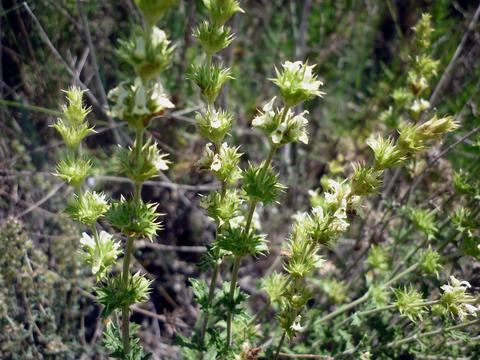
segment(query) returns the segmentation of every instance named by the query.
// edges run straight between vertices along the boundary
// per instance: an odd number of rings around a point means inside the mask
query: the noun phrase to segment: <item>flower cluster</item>
[[[442,286],[443,293],[441,297],[441,303],[444,313],[453,317],[458,317],[462,322],[468,316],[477,316],[479,309],[472,304],[474,299],[471,295],[467,293],[467,290],[471,288],[470,282],[465,281],[461,281],[450,275],[450,282]]]
[[[109,99],[114,103],[110,110],[111,115],[127,122],[132,129],[142,129],[148,126],[152,118],[161,115],[165,109],[173,108],[174,106],[165,92],[161,83],[157,82],[150,86],[146,85],[138,76],[133,83],[123,82],[109,92]]]
[[[292,107],[297,105],[304,101],[317,97],[322,97],[325,93],[318,89],[324,84],[313,74],[314,65],[309,65],[300,61],[291,62],[287,60],[282,66],[281,70],[276,69],[276,77],[272,81],[279,87],[283,100],[288,107]]]
[[[151,29],[146,29],[139,28],[135,31],[131,40],[126,42],[120,41],[121,46],[119,50],[119,56],[133,67],[137,75],[141,78],[144,83],[156,76],[169,65],[174,48],[170,44],[165,32],[154,25]]]
[[[88,127],[85,118],[91,110],[83,105],[83,91],[77,88],[70,88],[66,92],[69,103],[63,107],[64,116],[54,126],[62,136],[66,144],[70,149],[70,154],[57,164],[55,175],[76,188],[76,192],[69,201],[65,212],[73,219],[85,225],[92,231],[92,236],[84,232],[80,242],[82,255],[86,264],[90,266],[98,282],[106,277],[111,266],[120,254],[119,243],[114,240],[113,236],[104,231],[98,234],[95,224],[105,215],[110,206],[106,196],[102,193],[88,190],[82,192],[81,188],[91,169],[91,162],[80,153],[80,143],[84,136],[80,136],[74,140],[64,135],[69,132],[70,128],[65,132],[65,124],[78,129],[88,129],[88,133],[94,130]],[[83,131],[73,131],[78,135]]]
[[[278,147],[290,143],[301,142],[308,145],[308,136],[305,128],[308,123],[307,119],[305,117],[309,111],[305,111],[300,114],[295,115],[290,109],[284,107],[283,109],[274,109],[274,105],[276,98],[275,96],[271,101],[266,104],[262,109],[263,111],[252,120],[252,125],[264,132],[272,145]]]
[[[91,128],[86,120],[86,116],[90,113],[91,108],[83,106],[83,95],[84,91],[76,87],[71,87],[69,90],[65,91],[67,96],[68,104],[63,105],[63,116],[57,119],[57,121],[53,126],[61,136],[64,142],[70,149],[75,150],[84,138],[94,132],[93,128]]]

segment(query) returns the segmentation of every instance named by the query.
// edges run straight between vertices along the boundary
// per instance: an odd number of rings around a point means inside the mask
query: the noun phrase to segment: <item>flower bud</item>
[[[418,131],[425,140],[433,140],[439,138],[446,133],[451,132],[455,130],[459,127],[459,123],[455,121],[452,116],[446,116],[439,119],[435,114],[431,119],[422,124],[418,126]]]
[[[221,26],[225,24],[236,12],[245,12],[240,7],[238,0],[203,0],[205,6],[208,10],[212,21],[215,26]]]
[[[353,165],[354,173],[352,177],[351,182],[352,193],[356,195],[366,196],[371,195],[377,193],[381,185],[382,181],[381,177],[383,172],[375,170],[369,166],[362,164],[357,163]]]
[[[81,158],[76,159],[69,157],[61,160],[57,164],[55,176],[57,176],[70,185],[77,187],[82,184],[85,179],[89,174],[91,169],[91,164],[89,160]]]
[[[406,159],[402,152],[394,143],[393,139],[389,138],[385,139],[379,135],[370,137],[367,141],[367,145],[373,150],[375,158],[375,162],[374,169],[377,170],[384,170],[384,169],[397,166],[403,163]]]
[[[200,88],[202,95],[208,103],[213,104],[217,97],[220,91],[222,86],[227,80],[232,79],[231,72],[229,68],[223,68],[219,65],[213,64],[207,64],[199,66],[192,66],[190,77],[197,85]]]
[[[151,26],[155,25],[165,14],[171,6],[175,4],[178,0],[135,0],[135,3],[141,12],[148,24]]]
[[[74,195],[74,197],[69,203],[65,211],[74,219],[86,225],[91,226],[102,216],[106,213],[109,207],[106,197],[103,193],[100,193],[87,191],[83,194],[78,195]]]
[[[165,32],[154,26],[146,30],[141,28],[137,28],[131,41],[120,43],[119,55],[134,68],[137,75],[141,78],[144,83],[156,76],[169,65],[174,48],[170,46],[170,42],[167,38]]]
[[[193,36],[196,37],[204,49],[206,53],[210,56],[229,46],[234,39],[233,35],[230,28],[226,26],[216,26],[211,24],[207,21],[203,21],[198,27],[194,29]]]

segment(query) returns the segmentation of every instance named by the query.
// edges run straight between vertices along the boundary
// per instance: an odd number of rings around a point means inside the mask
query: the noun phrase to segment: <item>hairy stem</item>
[[[133,247],[134,237],[128,237],[126,242],[123,262],[122,277],[124,290],[128,289],[130,274],[130,263]],[[124,306],[122,309],[122,338],[125,357],[129,352],[129,341],[130,337],[129,330],[129,317],[130,311],[129,306]],[[142,128],[136,131],[134,154],[137,164],[140,160],[141,154],[141,150],[143,146],[143,139],[144,129]],[[142,182],[134,182],[133,197],[134,201],[139,202],[141,201],[141,192]]]
[[[232,270],[232,276],[230,285],[229,298],[230,302],[233,302],[237,281],[238,276],[238,272],[242,258],[237,256],[235,258]],[[232,311],[229,311],[227,315],[227,343],[230,347],[231,346],[232,338],[232,326],[231,328],[232,322]]]
[[[128,237],[125,248],[125,253],[123,263],[122,277],[124,289],[127,289],[129,284],[130,271],[129,271],[131,255],[133,248],[134,237]],[[129,351],[129,339],[130,337],[129,332],[129,306],[124,306],[122,309],[122,336],[124,352],[124,355],[127,355]]]

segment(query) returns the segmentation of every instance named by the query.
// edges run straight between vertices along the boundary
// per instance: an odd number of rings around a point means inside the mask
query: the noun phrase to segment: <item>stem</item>
[[[123,286],[124,290],[127,290],[129,285],[130,271],[129,271],[131,256],[133,248],[134,237],[129,236],[126,241],[122,272]],[[129,330],[129,315],[130,311],[129,306],[124,306],[122,309],[122,336],[124,356],[127,356],[129,352],[129,341],[130,337]],[[134,153],[136,163],[139,163],[141,155],[141,150],[143,146],[143,139],[144,129],[141,128],[136,130]],[[134,201],[139,202],[141,201],[141,192],[142,182],[134,182],[133,197]]]
[[[124,289],[127,289],[129,284],[129,277],[130,273],[129,270],[131,255],[133,249],[133,245],[134,237],[128,237],[125,248],[125,255],[123,261],[123,267],[122,276]],[[124,353],[125,357],[129,352],[129,306],[124,306],[122,309],[122,337],[123,343]]]
[[[144,129],[142,128],[136,130],[135,145],[134,151],[135,161],[138,164],[140,160],[141,154],[141,150],[143,146],[143,139]],[[141,200],[141,191],[142,183],[138,182],[134,182],[133,196],[134,200],[138,202],[139,201]]]
[[[274,359],[277,360],[280,353],[282,347],[285,340],[286,335],[286,331],[283,331],[283,333],[279,343],[277,347]]]
[[[232,303],[236,287],[238,275],[238,272],[242,258],[236,255],[232,270],[232,276],[230,286],[229,299],[230,303]],[[227,318],[227,343],[230,347],[231,346],[232,336],[232,328],[231,330],[232,319],[233,315],[231,309],[228,313]]]
[[[476,324],[480,322],[480,318],[469,322],[463,323],[456,325],[448,327],[442,327],[438,329],[432,331],[414,335],[398,341],[392,342],[387,345],[388,348],[398,346],[406,343],[411,342],[424,337],[428,337],[440,334],[446,332],[455,330],[459,330]]]

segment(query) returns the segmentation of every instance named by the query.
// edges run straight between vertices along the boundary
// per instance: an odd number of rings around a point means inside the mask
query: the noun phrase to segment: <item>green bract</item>
[[[479,309],[471,304],[473,297],[466,292],[471,286],[469,282],[465,281],[460,281],[453,276],[450,276],[450,282],[442,286],[443,293],[441,297],[441,303],[446,313],[453,317],[457,317],[463,321],[468,316],[476,316]]]
[[[265,171],[263,166],[257,166],[250,164],[248,168],[244,171],[242,181],[242,188],[245,193],[246,197],[248,197],[250,201],[261,202],[264,204],[268,204],[274,202],[285,187],[278,182],[278,175],[271,166]]]
[[[205,64],[198,66],[192,65],[190,74],[190,78],[195,82],[200,89],[202,95],[208,103],[213,103],[216,99],[220,91],[222,86],[227,80],[232,79],[230,68],[224,68],[220,65],[214,64]]]
[[[82,255],[86,263],[92,267],[92,274],[96,276],[97,281],[103,279],[107,274],[110,268],[115,262],[118,256],[121,252],[119,243],[113,239],[113,236],[102,230],[98,235],[94,234],[93,238],[84,232],[80,241],[82,248]]]
[[[91,164],[90,160],[84,158],[80,158],[76,159],[71,157],[67,157],[61,160],[57,163],[55,176],[57,176],[70,185],[77,187],[81,185],[86,178],[90,173],[91,168]]]
[[[147,21],[150,26],[155,25],[165,14],[171,6],[175,4],[178,0],[135,0],[135,3],[142,13],[142,14]]]
[[[244,12],[240,7],[239,1],[235,0],[202,0],[209,13],[212,21],[215,26],[221,26],[225,24],[236,12]]]
[[[156,212],[158,205],[154,204],[144,203],[143,201],[127,200],[123,196],[120,200],[112,203],[111,207],[106,215],[107,220],[124,234],[130,237],[143,237],[151,240],[161,228],[161,224],[157,219],[161,214]]]
[[[91,226],[102,216],[106,213],[109,208],[109,205],[104,194],[95,192],[88,191],[78,195],[75,194],[73,198],[69,203],[65,211],[74,219],[84,224]]]
[[[128,285],[124,288],[124,282],[122,276],[115,276],[107,278],[100,286],[95,288],[97,296],[97,301],[104,306],[101,316],[104,318],[108,317],[117,309],[146,301],[151,290],[150,287],[152,281],[137,273],[129,277]]]
[[[65,90],[67,96],[68,104],[62,106],[63,114],[62,118],[58,118],[57,121],[53,126],[59,133],[61,135],[64,142],[70,149],[76,149],[84,138],[94,132],[93,128],[91,128],[85,120],[86,116],[90,113],[91,109],[84,106],[83,103],[83,95],[84,91],[75,87],[73,87],[66,91]]]
[[[204,137],[210,141],[215,144],[220,144],[224,138],[231,126],[233,121],[233,115],[227,111],[221,109],[217,110],[210,106],[204,114],[198,113],[195,118],[200,134]]]
[[[234,38],[229,27],[225,26],[216,26],[211,24],[207,21],[203,21],[196,29],[195,27],[193,34],[198,40],[203,47],[206,53],[210,56],[229,46]]]
[[[231,252],[234,256],[243,257],[249,255],[254,256],[260,254],[264,254],[268,252],[268,247],[265,235],[256,234],[254,231],[245,232],[242,227],[234,227],[230,226],[222,229],[217,241],[218,247],[225,251]]]
[[[165,109],[174,107],[173,103],[169,100],[160,82],[156,82],[151,86],[146,86],[138,76],[133,83],[123,82],[109,92],[109,98],[113,103],[111,110],[111,115],[127,122],[129,126],[135,129],[142,129],[148,126],[151,119],[162,114]]]
[[[382,171],[375,170],[369,166],[364,164],[358,163],[354,163],[353,166],[354,173],[351,179],[351,186],[352,192],[356,195],[362,196],[366,196],[374,194],[378,192],[382,183]]]
[[[390,260],[388,251],[385,247],[378,245],[372,245],[369,251],[367,259],[367,263],[373,268],[382,271],[388,270],[390,264]]]
[[[146,30],[141,28],[137,28],[131,40],[127,42],[120,41],[121,46],[118,53],[126,61],[134,68],[137,75],[145,82],[156,76],[169,65],[174,48],[170,46],[170,42],[167,38],[166,33],[155,26]]]
[[[238,166],[242,153],[239,153],[239,147],[230,147],[227,143],[223,143],[216,153],[212,149],[212,144],[210,143],[206,145],[206,147],[202,157],[198,163],[199,167],[204,170],[210,170],[220,180],[230,184],[235,183],[241,176],[241,171]]]
[[[416,289],[411,286],[407,288],[401,289],[394,289],[394,293],[396,298],[395,304],[398,308],[399,312],[403,315],[407,317],[413,322],[423,319],[423,316],[426,312],[426,307],[418,304],[421,304],[423,301],[423,297]]]
[[[224,195],[217,192],[213,192],[202,198],[202,205],[207,211],[208,216],[214,220],[218,225],[220,227],[224,226],[225,224],[229,226],[240,216],[240,207],[242,203],[242,200],[239,195],[237,190],[233,189],[227,189]]]
[[[309,111],[305,111],[300,114],[294,115],[291,110],[284,108],[280,110],[273,107],[276,98],[274,97],[271,101],[264,106],[261,113],[253,119],[252,124],[253,126],[262,130],[268,137],[270,142],[275,146],[280,146],[294,142],[301,142],[308,145],[308,137],[305,127],[308,122],[305,116]]]
[[[384,139],[381,135],[370,137],[367,141],[367,145],[373,150],[375,157],[375,162],[374,169],[377,170],[384,170],[384,169],[401,165],[406,159],[405,155],[399,147],[395,145],[393,139],[391,138]]]
[[[129,148],[127,149],[119,148],[116,159],[116,167],[119,174],[126,176],[135,182],[143,182],[158,175],[160,171],[164,171],[168,169],[169,161],[165,159],[169,154],[162,154],[158,148],[157,144],[153,140],[149,139],[141,148],[138,158],[135,149]]]
[[[294,62],[286,61],[282,66],[282,70],[275,69],[276,71],[276,78],[272,79],[272,80],[279,88],[283,99],[288,107],[292,107],[302,102],[317,96],[322,98],[325,93],[321,92],[319,89],[323,84],[313,73],[314,64],[310,66],[299,61]]]
[[[427,274],[432,274],[438,277],[439,273],[438,272],[442,269],[441,260],[441,256],[438,252],[433,250],[430,247],[424,251],[421,255],[421,260],[420,265],[423,271]]]

